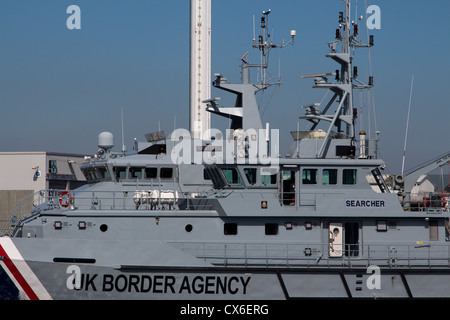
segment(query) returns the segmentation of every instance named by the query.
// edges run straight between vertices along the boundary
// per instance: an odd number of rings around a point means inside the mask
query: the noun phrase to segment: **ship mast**
[[[373,87],[373,79],[370,75],[368,85],[364,84],[358,80],[357,67],[353,67],[352,62],[353,58],[351,49],[357,47],[371,47],[373,44],[373,36],[370,36],[370,40],[368,45],[363,44],[358,38],[358,24],[352,21],[350,17],[350,0],[345,0],[345,12],[339,12],[339,27],[336,31],[335,41],[328,43],[331,52],[325,56],[337,62],[341,67],[333,73],[326,73],[302,76],[302,78],[314,78],[315,84],[313,88],[329,89],[335,94],[322,111],[318,111],[319,104],[308,105],[303,107],[307,109],[306,115],[299,118],[308,120],[313,123],[310,130],[315,130],[320,121],[326,121],[330,123],[324,139],[316,156],[320,158],[326,157],[326,152],[329,141],[333,129],[336,128],[338,134],[345,135],[354,142],[355,137],[355,122],[357,115],[356,109],[353,104],[353,89],[364,89]],[[325,114],[336,100],[339,104],[335,114]],[[328,76],[334,76],[336,80],[332,83],[328,82]],[[340,44],[342,48],[341,52],[337,52],[337,48]]]
[[[208,111],[215,114],[231,119],[231,124],[230,129],[234,130],[239,129],[246,131],[250,129],[255,130],[263,129],[261,117],[255,95],[258,92],[266,89],[272,85],[277,85],[280,83],[270,83],[266,76],[266,71],[268,67],[269,57],[270,50],[274,48],[283,48],[290,44],[293,44],[296,31],[291,29],[290,33],[291,39],[286,43],[279,45],[273,43],[269,34],[268,19],[271,10],[263,11],[261,19],[261,25],[262,33],[258,38],[258,42],[254,37],[253,42],[253,48],[258,49],[261,53],[261,64],[250,64],[248,52],[243,55],[241,59],[242,63],[241,67],[242,83],[229,83],[227,79],[220,74],[215,74],[214,87],[237,95],[234,107],[221,107],[217,102],[219,98],[208,99],[204,101],[208,104]],[[261,71],[261,82],[257,83],[252,83],[250,79],[250,68],[259,68]]]

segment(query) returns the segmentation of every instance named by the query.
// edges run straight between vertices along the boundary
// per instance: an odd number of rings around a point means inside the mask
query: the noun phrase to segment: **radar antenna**
[[[263,12],[261,18],[261,24],[262,34],[258,36],[258,42],[254,35],[253,40],[253,48],[259,49],[261,53],[261,63],[256,65],[251,65],[247,64],[247,56],[243,56],[246,58],[241,60],[249,67],[259,67],[261,70],[261,83],[264,85],[269,85],[267,82],[267,71],[269,60],[269,54],[271,49],[276,48],[283,48],[290,44],[294,44],[294,39],[296,35],[296,30],[291,30],[290,33],[291,38],[289,42],[277,45],[272,42],[271,36],[269,32],[269,25],[268,20],[271,9]]]

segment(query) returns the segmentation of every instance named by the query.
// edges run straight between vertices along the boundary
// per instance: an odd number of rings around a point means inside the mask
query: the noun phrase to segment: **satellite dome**
[[[111,149],[114,145],[114,138],[112,133],[108,132],[103,132],[99,134],[98,139],[98,147],[103,149],[106,150]]]

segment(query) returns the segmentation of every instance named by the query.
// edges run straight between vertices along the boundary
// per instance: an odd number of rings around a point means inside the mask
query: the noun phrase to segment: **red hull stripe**
[[[21,286],[18,289],[25,293],[30,300],[40,300],[39,293],[42,293],[41,298],[47,299],[51,299],[45,289],[20,255],[10,238],[6,237],[2,237],[0,240],[0,256],[4,257],[2,265],[8,269],[9,273],[15,279],[13,279],[16,285]],[[28,282],[23,275],[25,270],[25,274],[29,280]],[[37,287],[34,290],[32,286]]]

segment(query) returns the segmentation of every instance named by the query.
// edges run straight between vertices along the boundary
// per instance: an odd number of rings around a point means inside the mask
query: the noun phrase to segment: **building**
[[[84,155],[60,153],[42,152],[0,152],[0,227],[6,221],[19,201],[33,195],[41,190],[48,189],[69,190],[74,189],[86,183],[86,180],[79,167],[84,163]]]

